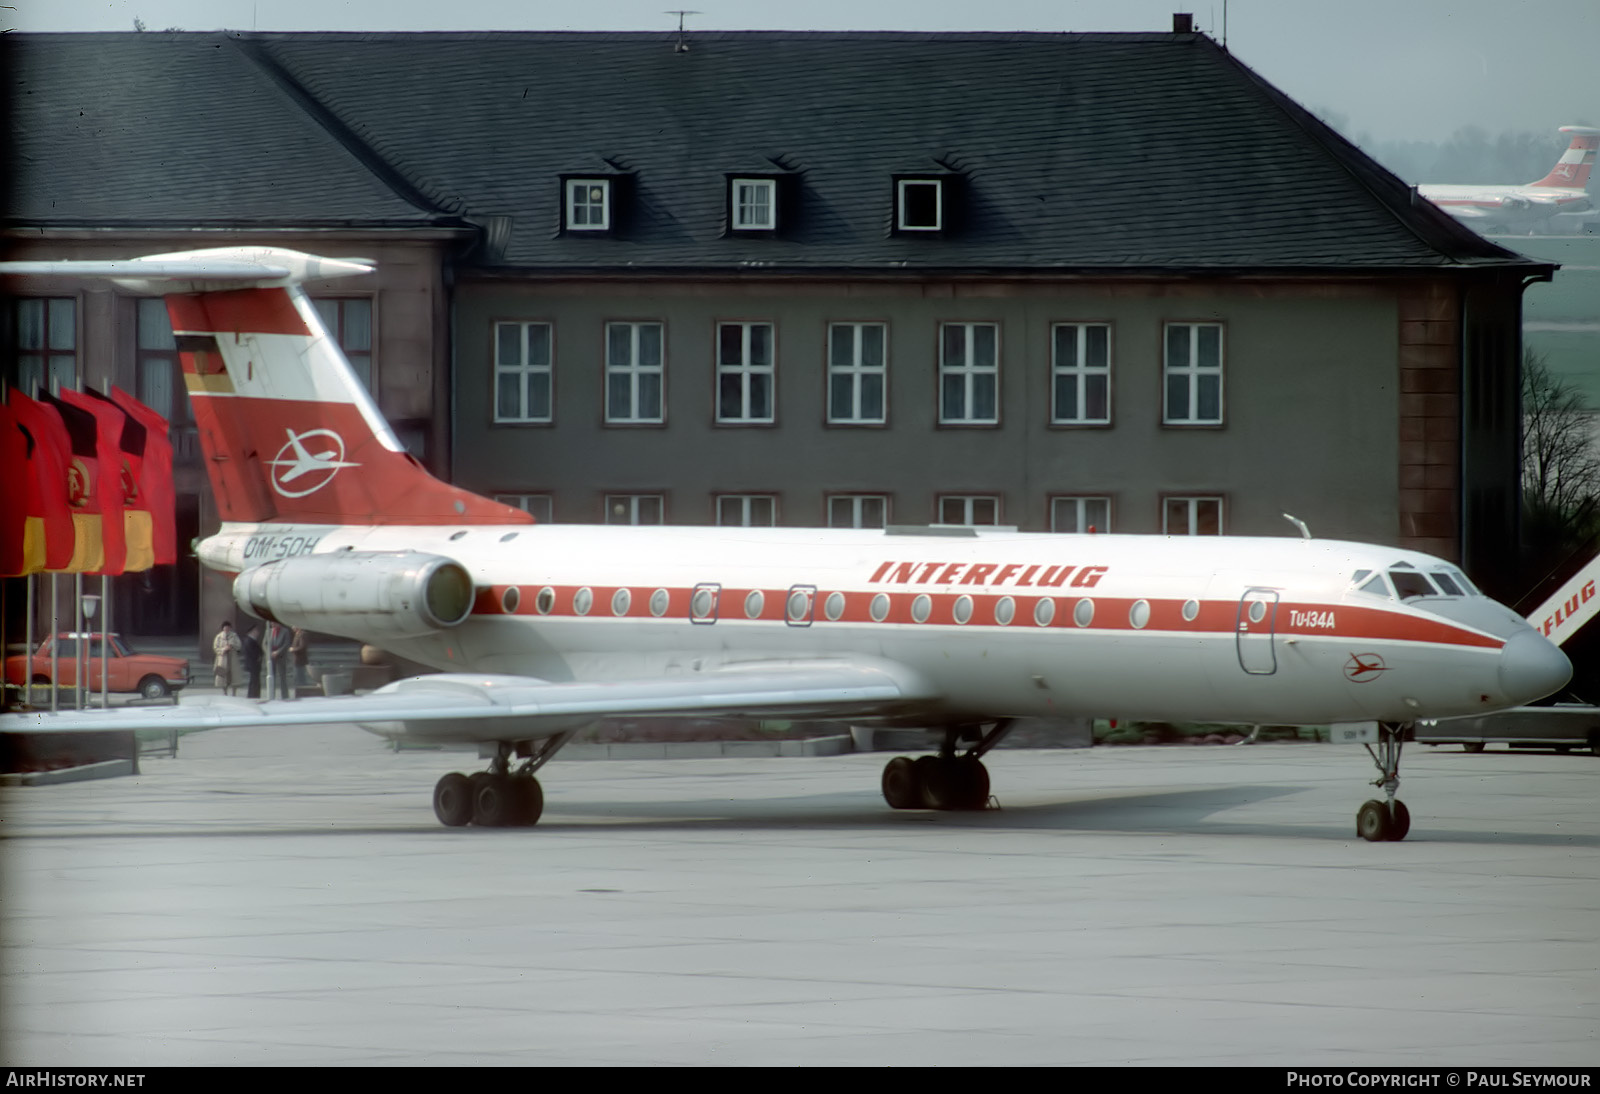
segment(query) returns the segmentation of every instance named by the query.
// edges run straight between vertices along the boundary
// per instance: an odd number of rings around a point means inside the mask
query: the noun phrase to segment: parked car
[[[1600,708],[1586,705],[1557,703],[1552,705],[1521,707],[1481,716],[1421,721],[1415,727],[1414,740],[1427,745],[1459,744],[1468,752],[1481,752],[1488,743],[1504,744],[1511,748],[1536,748],[1563,751],[1585,749],[1600,756]]]
[[[52,654],[55,653],[60,687],[75,687],[77,680],[77,663],[80,641],[87,641],[88,659],[86,681],[89,691],[102,691],[102,634],[64,632],[41,642],[32,656],[16,655],[5,660],[5,678],[8,685],[20,688],[30,683],[49,686],[52,682]],[[191,682],[188,660],[163,655],[134,653],[116,633],[109,634],[105,690],[117,693],[136,693],[145,698],[154,699],[171,695]]]

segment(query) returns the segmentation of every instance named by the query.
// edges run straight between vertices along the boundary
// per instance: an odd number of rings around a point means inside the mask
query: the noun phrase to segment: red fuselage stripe
[[[806,610],[795,615],[794,623],[905,624],[951,627],[1041,628],[1130,632],[1141,630],[1216,635],[1333,637],[1353,641],[1377,640],[1418,642],[1489,649],[1501,649],[1504,640],[1444,622],[1388,610],[1340,604],[1282,602],[1259,623],[1240,616],[1240,602],[1145,599],[1150,615],[1144,627],[1134,627],[1131,617],[1138,598],[912,592],[838,591],[837,615],[828,613],[833,590],[804,591]],[[499,585],[481,590],[473,612],[479,616],[507,615],[602,619],[619,618],[708,623],[715,621],[787,621],[791,589],[667,588],[602,585]],[[1081,628],[1075,619],[1075,607],[1085,598],[1094,604],[1091,621]],[[710,590],[715,599],[710,608],[695,614],[693,602],[698,589]],[[1035,612],[1041,600],[1051,601],[1053,610],[1044,624],[1036,622]],[[1001,624],[996,612],[1004,600],[1012,601],[1011,623]],[[651,602],[659,590],[667,592],[665,610],[653,612]],[[753,593],[760,593],[759,614],[746,614]],[[579,592],[589,591],[587,611],[576,611]],[[628,594],[623,612],[614,611],[619,591]],[[1194,619],[1185,619],[1185,605],[1196,604]]]

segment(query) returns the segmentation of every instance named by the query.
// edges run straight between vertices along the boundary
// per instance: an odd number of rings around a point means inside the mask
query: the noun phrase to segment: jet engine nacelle
[[[246,571],[234,579],[233,596],[237,605],[248,614],[267,621],[350,637],[421,637],[463,622],[470,614],[474,598],[473,582],[463,566],[450,558],[418,552],[368,552],[340,551],[272,561]]]

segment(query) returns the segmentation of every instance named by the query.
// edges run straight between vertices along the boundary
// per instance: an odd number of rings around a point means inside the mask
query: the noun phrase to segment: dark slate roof
[[[424,226],[441,219],[439,211],[418,203],[362,161],[267,72],[246,57],[234,36],[218,34],[14,34],[0,37],[0,79],[4,84],[6,122],[4,212],[7,224],[83,227],[341,226],[353,222],[375,225]]]
[[[628,33],[11,35],[5,44],[22,151],[11,221],[239,219],[248,222],[440,223],[456,216],[499,229],[481,264],[528,271],[1016,272],[1224,270],[1339,271],[1534,267],[1456,224],[1202,34],[969,34],[720,32],[688,35],[688,52],[675,51],[676,34]],[[777,238],[728,235],[724,176],[767,161],[794,174],[800,207]],[[578,164],[606,164],[631,178],[624,226],[605,239],[561,234],[559,177]],[[961,176],[960,225],[934,239],[891,233],[893,175],[949,171]]]

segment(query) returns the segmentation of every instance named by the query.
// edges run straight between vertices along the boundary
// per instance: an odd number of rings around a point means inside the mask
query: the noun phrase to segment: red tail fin
[[[1600,145],[1600,129],[1587,127],[1568,126],[1560,128],[1560,132],[1572,135],[1568,147],[1549,174],[1531,185],[1545,187],[1555,187],[1582,190],[1586,188]]]
[[[225,259],[260,262],[292,273],[241,289],[235,282],[162,285],[219,510],[223,520],[393,524],[529,523],[528,514],[434,479],[399,443],[298,285],[308,277],[367,272],[368,267],[275,249],[231,249],[154,257],[150,262]]]

